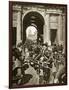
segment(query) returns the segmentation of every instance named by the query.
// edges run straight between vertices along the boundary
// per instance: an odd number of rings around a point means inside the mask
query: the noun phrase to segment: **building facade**
[[[56,5],[58,6],[54,5],[56,6],[52,5],[53,6],[49,5],[45,6],[47,5],[40,5],[32,4],[24,5],[26,4],[22,5],[16,5],[18,4],[14,5],[13,6],[13,34],[14,32],[13,37],[15,38],[13,43],[16,43],[17,44],[22,41],[24,43],[26,39],[26,29],[28,26],[32,26],[36,27],[38,32],[38,36],[42,38],[43,39],[43,43],[49,42],[47,43],[50,45],[52,45],[54,42],[58,44],[63,44],[65,48],[65,37],[66,33],[65,35],[66,31],[66,13],[65,9],[66,10],[64,6],[60,6]]]

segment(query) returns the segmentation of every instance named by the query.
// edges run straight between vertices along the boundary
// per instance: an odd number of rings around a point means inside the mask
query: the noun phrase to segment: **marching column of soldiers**
[[[54,44],[50,46],[49,47],[48,43],[42,44],[29,44],[28,46],[26,42],[23,46],[22,43],[20,43],[16,46],[18,47],[13,47],[12,50],[13,56],[12,60],[13,58],[13,70],[12,68],[13,74],[13,80],[12,78],[13,85],[42,85],[46,84],[44,85],[49,84],[62,84],[66,83],[66,74],[65,70],[66,66],[65,61],[65,55],[63,47],[63,45],[58,45]]]

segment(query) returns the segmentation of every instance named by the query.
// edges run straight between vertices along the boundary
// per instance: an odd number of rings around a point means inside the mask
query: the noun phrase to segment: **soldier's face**
[[[43,46],[43,50],[47,49],[46,48],[46,46]]]
[[[21,73],[21,69],[19,69],[21,68],[17,69],[17,73],[20,77]]]
[[[25,52],[28,52],[28,50],[29,49],[25,48]]]

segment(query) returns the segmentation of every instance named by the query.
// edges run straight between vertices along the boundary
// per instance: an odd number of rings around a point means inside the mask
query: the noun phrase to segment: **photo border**
[[[10,89],[14,88],[23,88],[36,87],[41,87],[54,86],[58,86],[67,85],[68,81],[67,83],[67,4],[55,4],[47,3],[33,2],[27,2],[13,1],[9,1],[9,87]],[[65,27],[66,32],[65,35],[66,33],[65,37],[65,41],[66,51],[65,49],[66,55],[66,83],[64,84],[54,84],[40,85],[25,85],[27,86],[22,85],[18,85],[15,87],[12,85],[12,25],[13,17],[12,19],[13,14],[12,16],[13,12],[12,8],[13,4],[24,5],[28,5],[28,4],[32,5],[30,4],[35,5],[35,4],[38,5],[44,5],[51,6],[49,5],[54,6],[64,6],[66,10],[66,15],[65,19],[66,17],[65,23],[66,29]]]

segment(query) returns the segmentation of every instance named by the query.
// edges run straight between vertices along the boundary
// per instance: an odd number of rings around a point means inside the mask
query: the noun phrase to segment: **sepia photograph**
[[[24,2],[13,1],[9,1],[9,88],[15,88],[32,87],[51,86],[67,85],[67,5],[63,4],[54,4],[42,3]]]

